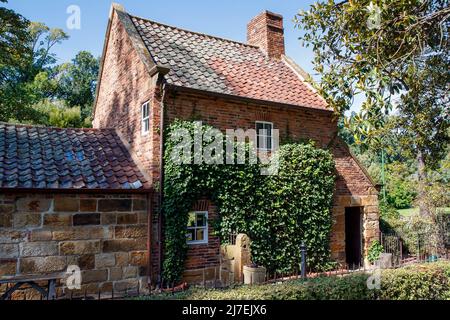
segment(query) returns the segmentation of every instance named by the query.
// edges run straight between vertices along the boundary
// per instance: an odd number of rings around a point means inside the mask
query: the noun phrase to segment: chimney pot
[[[279,59],[285,54],[285,44],[284,37],[283,18],[281,15],[267,11],[265,11],[254,18],[250,21],[247,27],[247,40],[248,44],[258,46],[269,57]]]

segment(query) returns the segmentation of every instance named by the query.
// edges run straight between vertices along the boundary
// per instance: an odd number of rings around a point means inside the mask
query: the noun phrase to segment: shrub
[[[376,241],[373,241],[370,247],[369,246],[368,254],[367,258],[372,264],[378,260],[381,254],[382,252],[383,254],[384,249],[380,242],[378,240],[374,240]]]
[[[367,284],[369,274],[357,273],[339,277],[319,277],[304,281],[298,280],[289,281],[281,284],[272,284],[257,286],[241,286],[234,288],[222,290],[192,288],[185,292],[170,295],[166,294],[143,298],[143,299],[210,300],[415,300],[419,299],[436,300],[443,300],[450,299],[450,262],[437,262],[390,270],[383,270],[381,274],[381,288],[377,290],[369,290]]]
[[[450,263],[446,263],[437,263],[413,266],[395,270],[386,270],[382,272],[381,289],[378,296],[380,300],[438,300],[450,298]]]

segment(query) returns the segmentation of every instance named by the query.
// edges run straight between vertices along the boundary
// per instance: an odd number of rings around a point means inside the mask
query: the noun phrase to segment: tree
[[[56,90],[57,85],[52,68],[57,59],[51,49],[58,44],[69,37],[60,29],[51,29],[41,23],[29,22],[19,15],[10,10],[6,13],[12,22],[14,14],[21,24],[14,28],[7,29],[6,34],[6,39],[12,38],[20,51],[10,55],[10,59],[4,58],[5,64],[0,66],[1,79],[0,84],[0,121],[14,121],[34,123],[38,123],[42,116],[39,111],[33,107],[36,103],[52,96]],[[4,43],[13,45],[12,40],[9,40]],[[0,39],[5,38],[1,34]],[[8,56],[8,50],[4,56]]]
[[[331,0],[319,2],[311,6],[308,12],[303,11],[296,15],[296,25],[307,32],[301,38],[308,46],[312,46],[315,56],[314,60],[315,70],[321,74],[321,81],[316,85],[319,91],[334,109],[337,115],[343,115],[351,106],[355,96],[360,95],[365,98],[360,113],[353,118],[353,123],[345,122],[351,128],[356,142],[370,144],[372,148],[379,150],[384,149],[386,143],[383,138],[392,131],[397,135],[404,150],[414,154],[417,160],[419,176],[419,198],[423,197],[427,179],[425,170],[432,167],[444,156],[449,140],[448,134],[450,109],[448,87],[450,77],[449,58],[449,25],[450,9],[446,0],[379,0],[371,2],[367,0],[334,2]],[[397,115],[397,119],[386,128],[386,116],[389,112]],[[421,213],[426,215],[426,208],[421,205]]]
[[[20,67],[23,63],[24,57],[29,56],[29,49],[26,45],[29,39],[28,27],[29,21],[19,14],[16,13],[12,10],[7,9],[3,7],[0,7],[0,85],[8,80],[8,70],[11,68]],[[7,0],[0,0],[1,3],[7,3]]]
[[[64,100],[69,107],[80,107],[82,116],[84,118],[91,118],[92,106],[94,102],[94,98],[99,67],[99,59],[96,59],[91,53],[84,51],[80,51],[76,56],[71,63],[67,63],[59,66],[56,68],[58,75],[59,88],[58,97]]]

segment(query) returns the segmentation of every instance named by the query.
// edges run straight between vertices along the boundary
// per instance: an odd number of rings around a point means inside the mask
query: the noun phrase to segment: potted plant
[[[243,268],[244,280],[244,284],[249,285],[261,284],[265,282],[266,276],[266,268],[264,267],[259,266],[253,263],[249,265],[245,265]]]

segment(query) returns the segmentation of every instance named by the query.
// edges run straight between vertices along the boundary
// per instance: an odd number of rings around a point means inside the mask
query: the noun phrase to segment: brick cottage
[[[50,265],[62,270],[70,262],[80,262],[93,287],[135,285],[148,271],[153,284],[160,280],[163,234],[161,213],[163,158],[163,129],[176,119],[198,119],[223,131],[227,129],[278,129],[282,138],[315,140],[318,146],[330,149],[334,155],[338,177],[334,199],[331,244],[332,258],[342,263],[359,263],[373,240],[379,237],[378,193],[368,174],[337,135],[337,122],[324,100],[305,80],[308,75],[285,54],[283,16],[265,11],[248,23],[246,44],[181,29],[130,15],[120,5],[114,4],[111,9],[105,41],[94,109],[94,130],[50,129],[3,125],[0,129],[0,180],[2,192],[0,207],[1,275],[42,272]],[[190,237],[185,279],[195,281],[201,269],[210,275],[220,272],[220,240],[212,235],[212,222],[220,211],[206,199],[200,199],[192,209],[192,218],[198,222],[186,227]],[[40,181],[40,174],[51,180]],[[42,148],[34,150],[32,146],[41,144]]]

